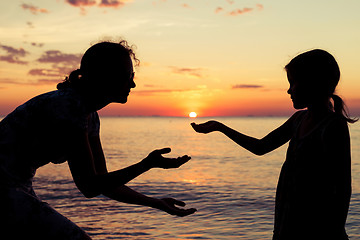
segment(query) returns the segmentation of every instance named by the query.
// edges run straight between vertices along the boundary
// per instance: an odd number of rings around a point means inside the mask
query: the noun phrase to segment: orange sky
[[[25,1],[14,0],[0,2],[0,115],[5,115],[17,106],[35,95],[55,89],[56,83],[62,80],[70,71],[79,67],[79,61],[84,51],[93,43],[105,38],[117,39],[120,35],[138,47],[136,51],[142,63],[136,71],[136,79],[137,87],[132,91],[127,104],[112,104],[100,111],[101,115],[125,116],[134,115],[187,116],[192,110],[202,116],[290,115],[293,111],[290,100],[286,93],[288,85],[283,67],[289,60],[300,52],[315,48],[322,48],[332,53],[338,61],[342,72],[342,77],[338,92],[346,101],[353,115],[360,115],[360,76],[358,55],[360,51],[360,30],[360,16],[357,11],[360,7],[360,1],[311,1],[211,0],[155,0],[151,1],[129,0],[102,1],[98,0],[34,0]]]

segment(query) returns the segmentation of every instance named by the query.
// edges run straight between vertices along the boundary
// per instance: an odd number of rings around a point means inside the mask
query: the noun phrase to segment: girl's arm
[[[219,122],[215,121],[209,121],[205,123],[199,124],[191,123],[192,126],[196,132],[203,133],[209,133],[214,131],[218,131],[224,134],[236,143],[251,152],[257,155],[262,155],[272,151],[281,146],[291,139],[293,133],[293,129],[294,121],[297,117],[299,112],[297,112],[291,117],[282,125],[261,139],[258,139],[241,133]]]
[[[183,202],[171,198],[159,199],[148,197],[123,185],[143,173],[154,167],[167,168],[176,168],[188,161],[191,158],[187,156],[176,158],[164,158],[161,154],[171,152],[169,148],[162,149],[153,151],[150,155],[140,162],[123,169],[108,173],[104,155],[99,137],[95,136],[90,138],[86,134],[73,138],[77,144],[72,150],[68,162],[75,182],[80,191],[87,197],[94,197],[100,194],[103,194],[115,200],[123,202],[136,204],[153,207],[167,212],[174,215],[185,216],[194,213],[196,209],[180,209],[174,205],[185,206]]]

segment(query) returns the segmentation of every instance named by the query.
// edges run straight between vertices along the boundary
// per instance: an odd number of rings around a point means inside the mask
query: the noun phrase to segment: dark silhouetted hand
[[[168,213],[169,214],[179,216],[181,217],[186,216],[192,214],[198,210],[194,208],[187,209],[183,209],[176,206],[186,207],[184,206],[187,205],[183,202],[172,198],[164,198],[159,200],[157,208]]]
[[[161,155],[164,154],[171,152],[171,148],[162,148],[164,149],[160,149],[152,151],[143,161],[146,165],[152,168],[161,168],[166,169],[173,168],[177,168],[187,162],[192,158],[186,155],[176,158],[166,158]]]
[[[220,129],[221,123],[220,123],[216,121],[212,120],[207,122],[199,124],[193,123],[191,123],[191,125],[196,132],[201,133],[209,133],[214,131],[218,131]]]

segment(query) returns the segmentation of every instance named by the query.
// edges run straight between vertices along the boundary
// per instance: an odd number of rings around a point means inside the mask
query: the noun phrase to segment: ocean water
[[[190,126],[191,121],[200,122],[208,120],[204,118],[191,119],[185,118],[143,117],[136,118],[126,117],[122,118],[101,118],[101,137],[109,171],[116,170],[138,162],[154,149],[166,147],[171,147],[173,151],[167,155],[173,157],[186,154],[193,158],[181,168],[171,170],[153,169],[130,182],[128,186],[146,195],[157,198],[170,197],[185,201],[188,207],[193,207],[199,209],[195,214],[182,218],[169,215],[158,210],[145,207],[120,203],[102,196],[87,200],[75,187],[66,163],[58,165],[50,164],[39,169],[34,180],[34,188],[39,197],[88,232],[93,239],[132,239],[139,240],[162,239],[166,240],[177,239],[246,239],[250,240],[271,239],[273,226],[274,204],[275,191],[280,169],[285,158],[287,144],[268,154],[260,157],[247,152],[220,133],[200,134],[194,132]],[[347,223],[347,231],[351,239],[360,239],[360,122],[350,126],[352,145],[352,163],[353,191]],[[246,134],[257,137],[262,137],[284,122],[287,118],[263,117],[250,117],[234,118],[216,118],[220,121]]]

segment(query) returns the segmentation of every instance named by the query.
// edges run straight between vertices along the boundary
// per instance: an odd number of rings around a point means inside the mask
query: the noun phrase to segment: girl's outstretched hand
[[[159,199],[159,201],[156,207],[157,208],[168,213],[169,214],[179,216],[181,217],[186,216],[192,214],[197,211],[195,208],[185,209],[177,207],[178,206],[185,207],[186,204],[184,202],[171,198],[162,198],[164,199]]]
[[[186,155],[176,158],[166,158],[161,155],[164,154],[171,152],[171,148],[164,148],[162,149],[158,149],[151,152],[143,161],[145,164],[151,168],[164,168],[162,169],[178,168],[182,165],[187,162],[192,158]]]
[[[207,122],[199,124],[193,123],[191,123],[191,125],[196,132],[201,133],[209,133],[214,131],[218,131],[220,129],[221,123],[220,123],[216,121],[212,120]]]

